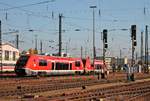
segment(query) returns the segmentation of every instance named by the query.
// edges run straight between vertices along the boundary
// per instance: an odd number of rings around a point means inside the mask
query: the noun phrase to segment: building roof
[[[4,50],[15,51],[19,52],[19,51],[15,46],[10,43],[2,43],[2,50]]]
[[[16,48],[13,44],[6,42],[8,43],[2,43],[2,47],[4,45],[8,45],[14,47],[12,48]]]

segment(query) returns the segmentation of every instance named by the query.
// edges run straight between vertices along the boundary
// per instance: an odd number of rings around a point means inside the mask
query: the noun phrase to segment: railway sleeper
[[[74,87],[74,86],[75,85],[69,85],[69,87],[67,88]],[[38,88],[39,90],[38,86],[36,89],[38,90],[33,90],[37,92],[39,91]],[[75,86],[80,86],[83,84],[76,84]],[[129,91],[136,90],[134,89],[129,89]],[[105,91],[107,89],[102,89]],[[130,85],[134,87],[136,86]],[[145,93],[143,90],[142,94],[144,92]],[[109,90],[108,88],[107,90]],[[26,92],[25,90],[24,92]],[[7,91],[6,93],[8,93]],[[138,84],[137,85],[138,87]],[[141,85],[142,85],[142,84],[141,83]],[[66,85],[66,87],[67,87],[67,86]],[[59,87],[58,86],[58,88],[59,88]],[[61,87],[60,86],[60,88],[61,88]],[[63,87],[62,86],[62,88],[63,88]],[[116,86],[116,88],[117,88],[117,87]],[[111,89],[111,88],[110,87],[110,89]],[[113,92],[112,91],[112,93],[113,93]]]
[[[88,95],[84,94],[85,95],[80,94],[75,97],[69,98],[67,99],[69,100],[80,100],[78,101],[83,100],[85,100],[86,98],[86,101],[87,101],[87,99],[89,100],[90,99],[99,97],[97,96],[99,95],[92,94]]]
[[[147,93],[138,95],[127,100],[128,101],[148,101],[150,98],[150,92]]]

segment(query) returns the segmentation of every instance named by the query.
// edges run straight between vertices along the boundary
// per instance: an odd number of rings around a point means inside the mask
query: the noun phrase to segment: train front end
[[[20,57],[16,63],[15,68],[15,72],[17,76],[26,76],[27,74],[26,68],[28,60],[29,60],[29,56],[27,55],[22,55],[24,56],[20,56]]]

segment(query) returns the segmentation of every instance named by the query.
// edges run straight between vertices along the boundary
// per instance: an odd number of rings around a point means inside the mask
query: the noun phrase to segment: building
[[[2,67],[0,67],[0,70],[3,71],[13,71],[17,60],[19,57],[19,50],[15,48],[12,44],[8,43],[2,43],[2,61],[0,63],[2,63]]]
[[[107,66],[108,69],[111,69],[112,61],[113,61],[113,57],[105,57],[105,62]],[[96,57],[96,59],[101,60],[103,60],[103,56],[99,56],[101,57]]]
[[[113,57],[105,57],[105,61],[108,68],[108,69],[112,69],[112,65],[115,64],[116,68],[121,67],[125,64],[129,63],[128,62],[128,58],[127,57],[123,58]],[[96,57],[96,59],[98,59],[103,60],[103,56],[99,57]]]

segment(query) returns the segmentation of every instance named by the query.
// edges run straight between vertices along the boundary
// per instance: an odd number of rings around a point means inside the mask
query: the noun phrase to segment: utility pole
[[[41,39],[40,44],[40,52],[42,55],[43,51],[42,53],[43,48],[43,44]]]
[[[67,47],[68,43],[67,41],[66,44],[66,54],[68,54],[68,45]]]
[[[3,71],[2,60],[2,38],[1,25],[1,19],[0,21],[0,61],[1,71],[1,75]]]
[[[120,64],[119,65],[123,64],[121,62],[122,54],[122,50],[120,48]]]
[[[16,48],[19,49],[19,36],[20,35],[16,34]]]
[[[37,54],[37,35],[35,35],[35,50]]]
[[[83,47],[81,45],[81,60],[83,57]]]
[[[62,14],[59,14],[59,51],[58,55],[61,56],[62,44]]]
[[[143,32],[141,32],[141,67],[143,64]]]
[[[149,56],[148,51],[148,25],[146,25],[145,34],[145,64],[146,68],[145,66],[146,70],[146,74],[147,73],[149,72],[148,67],[148,54]]]
[[[87,55],[87,48],[85,46],[85,52],[84,50],[85,54],[85,58]]]
[[[93,9],[93,66],[94,64],[94,60],[96,57],[96,53],[95,40],[95,10],[96,6],[91,6],[89,7]]]

